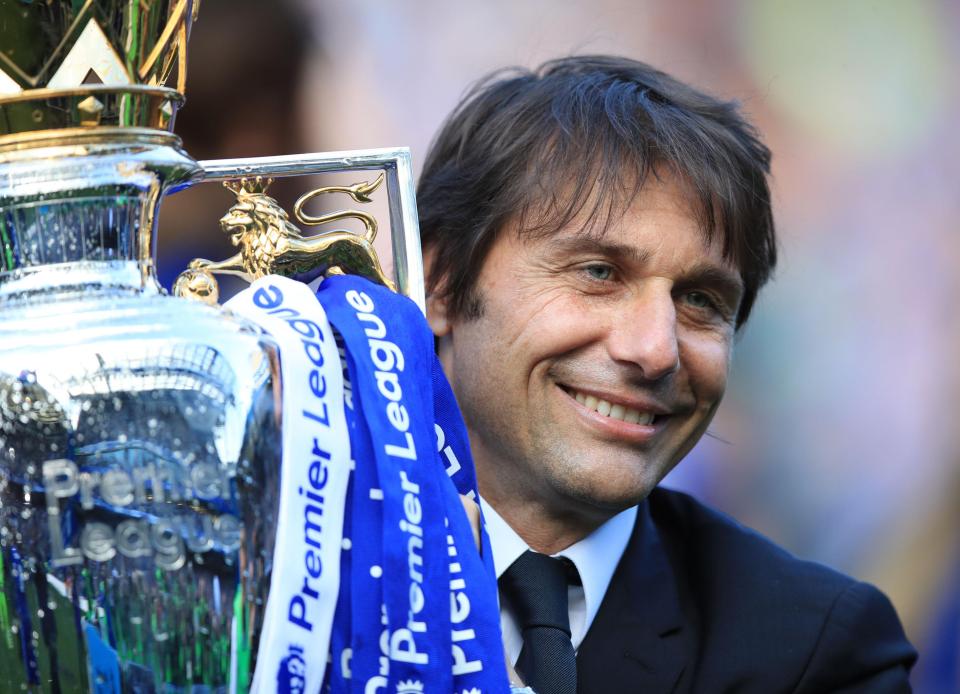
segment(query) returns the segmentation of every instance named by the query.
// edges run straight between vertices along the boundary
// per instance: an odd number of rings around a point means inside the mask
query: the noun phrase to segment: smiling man
[[[682,494],[656,487],[704,434],[724,394],[734,338],[776,263],[776,244],[767,182],[770,154],[733,104],[713,99],[643,64],[623,58],[592,56],[551,61],[535,72],[498,73],[477,86],[450,117],[431,148],[417,192],[429,288],[428,315],[441,359],[467,421],[500,583],[505,647],[521,676],[539,692],[907,692],[907,674],[915,657],[889,601],[873,587],[792,557],[761,537]]]

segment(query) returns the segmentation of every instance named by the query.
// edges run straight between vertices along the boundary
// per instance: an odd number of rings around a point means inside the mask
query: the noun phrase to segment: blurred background
[[[709,92],[739,100],[774,152],[773,182],[782,264],[738,340],[729,392],[710,433],[666,483],[688,490],[796,552],[877,584],[891,596],[921,657],[913,679],[919,693],[960,692],[960,407],[960,132],[960,3],[943,0],[745,0],[669,2],[662,0],[503,0],[384,2],[205,0],[191,40],[187,103],[176,124],[188,150],[198,159],[409,145],[418,171],[432,136],[469,84],[493,69],[509,65],[535,66],[547,59],[577,53],[618,53],[646,61]],[[231,253],[215,223],[231,203],[231,195],[214,185],[173,195],[161,214],[160,272],[167,287],[192,256],[225,257]],[[274,185],[275,196],[288,205],[308,187],[302,182]]]

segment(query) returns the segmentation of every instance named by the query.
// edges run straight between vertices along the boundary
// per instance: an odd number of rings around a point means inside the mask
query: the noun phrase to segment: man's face
[[[603,233],[586,233],[574,224],[544,238],[520,238],[514,228],[504,228],[483,266],[477,286],[483,309],[480,317],[447,321],[443,307],[432,306],[431,323],[440,336],[440,355],[466,419],[483,495],[496,506],[522,503],[535,504],[554,515],[604,518],[643,499],[704,433],[724,393],[742,281],[736,269],[724,260],[718,243],[707,245],[690,206],[678,186],[665,177],[661,183],[651,178],[624,217]]]

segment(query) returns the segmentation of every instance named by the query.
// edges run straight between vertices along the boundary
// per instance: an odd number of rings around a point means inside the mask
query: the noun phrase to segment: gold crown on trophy
[[[40,1],[0,0],[0,140],[17,133],[103,126],[138,127],[170,130],[178,106],[182,103],[186,77],[186,48],[190,29],[199,8],[199,0],[52,0]]]
[[[245,177],[238,180],[224,182],[224,186],[238,197],[247,197],[257,195],[266,195],[267,190],[274,180],[269,177],[255,176],[257,177]]]

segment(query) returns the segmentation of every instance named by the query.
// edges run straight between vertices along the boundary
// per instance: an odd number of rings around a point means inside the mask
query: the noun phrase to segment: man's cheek
[[[724,393],[731,364],[731,352],[728,342],[724,341],[707,339],[694,342],[681,342],[681,363],[688,373],[690,378],[692,388],[698,398],[713,399],[719,400]]]
[[[550,309],[539,309],[530,313],[522,339],[524,343],[522,347],[524,353],[534,358],[545,359],[568,353],[576,349],[602,343],[608,331],[609,319],[600,312],[578,309],[575,304],[566,301],[562,310],[558,310],[559,304]]]

